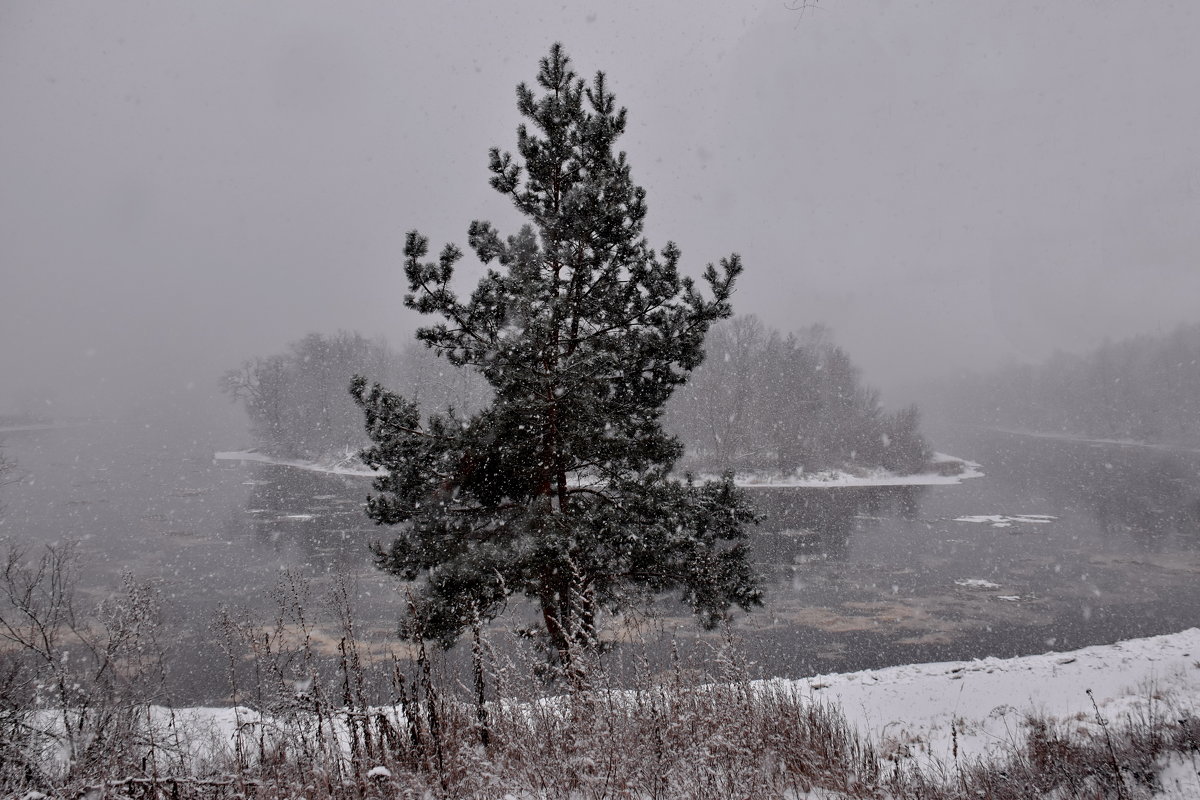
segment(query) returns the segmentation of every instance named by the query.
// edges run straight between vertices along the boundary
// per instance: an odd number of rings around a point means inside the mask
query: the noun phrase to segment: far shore
[[[962,423],[968,427],[1012,435],[1088,444],[1107,445],[1140,448],[1176,452],[1200,453],[1200,447],[1189,444],[1176,444],[1129,439],[1100,438],[1066,432],[1046,432],[986,425]]]

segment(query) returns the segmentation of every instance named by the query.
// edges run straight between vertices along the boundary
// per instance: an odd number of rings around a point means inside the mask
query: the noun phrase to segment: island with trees
[[[919,430],[919,411],[914,405],[891,413],[882,408],[879,392],[862,383],[859,370],[844,350],[833,342],[831,332],[820,324],[787,336],[761,323],[755,316],[740,316],[715,327],[706,343],[708,356],[689,382],[673,396],[667,411],[668,426],[687,444],[683,466],[697,473],[722,473],[730,470],[750,482],[769,480],[775,482],[825,476],[875,476],[880,479],[930,472],[952,473],[960,469],[962,462],[947,459],[935,464],[933,453]]]

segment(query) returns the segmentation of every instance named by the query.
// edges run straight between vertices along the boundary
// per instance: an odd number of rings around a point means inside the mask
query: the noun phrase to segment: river
[[[899,489],[750,490],[767,519],[755,534],[754,551],[767,588],[765,608],[738,617],[735,630],[755,674],[797,676],[914,662],[1061,650],[1187,628],[1200,623],[1200,453],[1032,437],[944,425],[929,430],[938,449],[978,462],[987,475],[958,485]],[[368,481],[261,464],[215,461],[212,454],[243,443],[182,420],[97,421],[70,427],[0,433],[22,479],[0,490],[5,512],[0,535],[24,543],[79,540],[81,599],[91,604],[113,591],[125,571],[159,586],[175,651],[174,698],[182,702],[221,702],[222,653],[213,623],[220,606],[268,619],[275,605],[270,592],[287,568],[310,578],[317,603],[338,573],[349,575],[355,586],[360,635],[382,651],[393,647],[402,587],[372,568],[367,543],[388,534],[365,519],[360,509]],[[664,602],[651,627],[672,632],[686,645],[698,637],[689,621]]]

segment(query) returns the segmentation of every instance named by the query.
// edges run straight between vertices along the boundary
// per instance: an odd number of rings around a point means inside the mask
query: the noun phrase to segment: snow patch
[[[213,460],[224,460],[263,463],[279,466],[284,466],[309,471],[348,476],[363,477],[376,477],[386,475],[385,470],[371,470],[354,456],[345,456],[328,462],[294,459],[286,459],[250,450],[246,451],[224,451],[214,453]]]
[[[968,578],[964,579],[959,579],[955,580],[955,584],[969,589],[997,589],[1001,588],[999,584],[984,579],[974,578]]]
[[[1200,796],[1200,776],[1194,758],[1180,753],[1175,753],[1168,758],[1157,776],[1160,790],[1153,795],[1154,800],[1186,800]]]
[[[958,760],[1000,753],[1025,733],[1025,714],[1036,713],[1061,721],[1096,719],[1086,690],[1091,688],[1103,717],[1113,721],[1125,714],[1161,713],[1173,701],[1187,708],[1200,693],[1200,629],[1192,628],[1183,632],[1061,652],[1007,659],[990,657],[981,660],[910,665],[822,676],[787,682],[816,701],[839,704],[852,724],[874,741],[919,743],[921,753],[953,764],[956,737]]]
[[[985,523],[997,528],[1005,528],[1010,527],[1014,524],[1045,524],[1056,520],[1057,516],[1040,514],[1021,514],[1017,515],[969,515],[954,518],[954,522]]]

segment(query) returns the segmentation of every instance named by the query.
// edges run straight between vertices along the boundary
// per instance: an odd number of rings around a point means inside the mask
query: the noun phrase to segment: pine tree
[[[478,370],[494,389],[493,405],[467,418],[453,412],[424,418],[415,404],[359,376],[350,390],[363,409],[372,446],[362,453],[366,463],[383,470],[366,510],[377,523],[403,526],[390,546],[375,545],[377,564],[390,573],[421,582],[422,590],[406,633],[440,640],[448,647],[468,626],[498,615],[509,595],[524,595],[537,604],[553,653],[569,668],[572,650],[594,646],[598,612],[616,610],[674,590],[708,625],[716,624],[735,605],[747,609],[762,603],[744,540],[755,515],[729,479],[698,485],[670,477],[682,447],[659,423],[665,401],[703,358],[702,342],[710,324],[731,314],[730,297],[742,265],[736,254],[703,271],[711,299],[679,272],[680,250],[670,242],[657,254],[644,239],[645,191],[633,182],[625,153],[612,150],[626,126],[626,109],[617,107],[602,72],[589,85],[577,78],[560,44],[539,62],[539,95],[523,83],[517,88],[519,154],[490,150],[490,183],[530,221],[505,239],[486,221],[469,224],[468,245],[489,269],[467,301],[449,288],[461,250],[448,243],[435,263],[426,260],[429,241],[414,230],[405,245],[406,306],[442,319],[416,336],[456,366]]]

